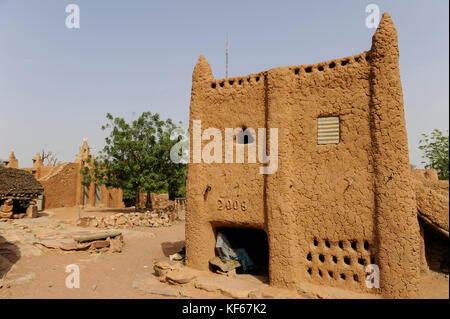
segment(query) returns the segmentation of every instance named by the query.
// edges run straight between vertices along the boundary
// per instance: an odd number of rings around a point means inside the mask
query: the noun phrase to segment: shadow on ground
[[[12,243],[7,241],[4,237],[0,235],[0,279],[3,279],[15,263],[20,259],[21,255],[19,247]]]
[[[161,247],[164,254],[167,257],[178,252],[182,250],[182,249],[185,245],[185,241],[183,239],[182,241],[172,242],[165,242],[161,243]]]

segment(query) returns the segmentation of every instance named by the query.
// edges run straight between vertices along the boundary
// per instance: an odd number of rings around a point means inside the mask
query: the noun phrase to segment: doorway
[[[245,271],[243,266],[236,268],[236,273],[240,274],[244,273],[254,275],[263,276],[268,278],[269,262],[269,248],[267,235],[265,231],[260,229],[248,228],[218,227],[216,229],[216,234],[219,233],[223,234],[228,241],[232,249],[249,256],[247,264],[250,265]]]

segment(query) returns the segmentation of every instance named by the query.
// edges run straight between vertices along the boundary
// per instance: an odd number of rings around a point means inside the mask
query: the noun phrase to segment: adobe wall
[[[42,159],[38,152],[33,159],[33,168],[20,168],[30,173],[44,185],[44,194],[43,209],[48,209],[62,207],[71,207],[84,204],[84,187],[81,183],[82,179],[82,175],[80,171],[86,164],[87,158],[92,158],[86,138],[73,164],[68,162],[51,166],[43,166]],[[123,191],[117,188],[109,189],[105,186],[101,184],[100,191],[100,199],[98,202],[96,194],[97,190],[95,184],[91,184],[86,190],[86,206],[94,206],[114,208],[124,208],[123,197]],[[12,151],[7,162],[9,165],[18,166],[18,161]]]
[[[169,194],[165,193],[160,193],[162,194],[156,193],[151,193],[150,195],[152,203],[152,207],[154,210],[157,209],[163,209],[168,207],[171,203],[169,199]],[[146,208],[147,198],[147,194],[145,193],[140,193],[139,196],[139,208],[144,209]]]
[[[263,175],[258,172],[261,164],[195,163],[192,139],[187,185],[186,236],[187,262],[190,266],[207,270],[209,258],[214,256],[215,228],[219,226],[246,227],[265,229],[269,240],[269,277],[272,285],[293,288],[304,282],[341,287],[352,290],[379,293],[389,297],[411,297],[416,295],[420,265],[420,242],[415,199],[410,172],[401,83],[399,78],[397,33],[389,15],[385,14],[373,39],[372,50],[354,56],[316,64],[277,68],[244,77],[215,80],[208,63],[202,55],[193,72],[190,115],[190,137],[194,134],[193,120],[201,120],[202,130],[211,127],[220,129],[224,137],[224,128],[278,128],[278,170],[275,174]],[[317,118],[325,116],[340,116],[340,142],[332,145],[317,145]],[[381,267],[381,289],[368,289],[365,285],[365,266],[373,262]],[[222,158],[224,163],[226,146],[222,145]]]
[[[39,179],[44,188],[44,199],[43,208],[48,209],[62,207],[73,207],[79,204],[83,206],[83,185],[81,185],[82,177],[80,171],[83,165],[79,163],[63,163],[51,168],[45,176]],[[86,206],[92,206],[115,208],[123,208],[122,193],[122,189],[109,189],[105,186],[101,184],[100,191],[100,203],[97,202],[96,191],[96,186],[93,184],[87,187]],[[39,167],[36,172],[37,175],[43,174],[45,168],[51,167]]]
[[[448,238],[449,234],[449,180],[439,180],[436,170],[412,170],[414,184],[416,196],[416,200],[419,217],[436,230],[444,235]]]
[[[62,164],[59,164],[53,172],[38,181],[44,186],[44,209],[48,209],[60,207],[72,207],[77,204],[76,189],[79,185],[79,181],[77,177],[80,169],[80,165],[75,163],[66,163]]]
[[[259,228],[265,227],[264,175],[259,174],[260,164],[215,164],[193,163],[189,164],[187,186],[187,211],[189,215],[186,219],[186,247],[188,252],[187,259],[189,265],[203,269],[208,269],[208,260],[214,256],[215,235],[214,231],[217,226],[236,225]],[[207,61],[201,56],[197,65],[194,70],[191,99],[190,118],[190,136],[193,136],[192,120],[201,120],[202,130],[210,127],[219,128],[224,136],[224,129],[242,127],[242,124],[255,129],[266,127],[265,106],[266,95],[265,86],[265,79],[263,74],[253,74],[244,78],[236,78],[220,81],[215,81]],[[226,207],[228,201],[237,203],[235,209],[231,210]],[[206,189],[209,184],[211,189],[204,199]],[[224,144],[222,152],[224,160],[225,154]],[[194,156],[191,148],[191,162]]]
[[[37,179],[43,178],[44,177],[51,173],[54,168],[54,166],[40,166],[42,167],[30,168],[22,168],[22,170],[25,170],[33,174],[33,176]]]
[[[97,186],[93,183],[88,187],[84,188],[84,187],[81,183],[82,179],[82,175],[78,172],[77,179],[77,184],[75,189],[73,190],[76,198],[76,205],[80,204],[81,206],[96,207],[121,208],[125,207],[122,200],[123,194],[122,190],[117,188],[113,188],[109,189],[104,185],[100,185],[100,195],[99,197],[100,201],[98,201],[97,196]],[[84,189],[86,190],[86,202],[84,205]],[[82,164],[74,163],[79,166],[79,170],[81,170]]]

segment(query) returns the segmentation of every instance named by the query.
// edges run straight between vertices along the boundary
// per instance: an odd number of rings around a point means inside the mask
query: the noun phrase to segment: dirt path
[[[122,253],[103,253],[75,252],[63,253],[58,251],[46,250],[41,256],[21,257],[7,275],[6,279],[12,282],[10,288],[0,288],[0,298],[145,298],[149,298],[131,286],[136,274],[153,273],[153,259],[157,258],[168,259],[164,254],[173,253],[184,245],[184,223],[167,228],[152,229],[141,231],[124,231],[125,245]],[[68,264],[77,264],[80,269],[80,289],[68,289],[65,285],[65,280],[68,275],[65,271]]]
[[[220,293],[210,292],[188,287],[176,288],[161,284],[152,276],[153,270],[153,263],[154,259],[169,261],[169,255],[179,251],[184,245],[184,222],[180,222],[170,227],[123,229],[125,245],[121,253],[104,252],[100,253],[91,253],[87,251],[67,252],[20,245],[20,235],[15,242],[2,244],[10,245],[20,251],[20,255],[17,259],[12,258],[13,264],[0,282],[0,298],[164,298],[177,296],[195,298],[225,298]],[[448,275],[430,273],[422,278],[421,298],[449,298],[449,286]],[[77,214],[77,208],[65,208],[42,215],[62,225],[75,221]],[[75,264],[80,267],[80,288],[66,288],[65,281],[67,276],[66,265]],[[135,283],[144,280],[150,280],[150,289],[137,289]],[[96,214],[110,214],[114,212],[102,211],[98,212],[85,212],[84,216]],[[32,229],[25,229],[22,234],[29,235]],[[3,225],[0,234],[4,233],[7,228]],[[0,248],[0,255],[6,252]],[[14,230],[9,228],[10,234]]]

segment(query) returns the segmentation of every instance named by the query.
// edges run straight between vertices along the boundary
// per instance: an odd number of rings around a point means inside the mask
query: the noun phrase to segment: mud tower
[[[396,29],[389,15],[385,13],[373,38],[371,50],[356,55],[315,64],[277,68],[246,76],[218,80],[214,78],[209,63],[201,55],[193,72],[190,112],[190,135],[192,139],[195,120],[201,120],[202,129],[217,127],[225,137],[225,128],[278,128],[278,168],[275,174],[260,174],[261,163],[225,163],[225,145],[223,145],[221,163],[192,162],[195,154],[191,148],[187,185],[186,244],[188,266],[208,270],[210,258],[214,256],[217,229],[223,227],[249,231],[249,241],[255,229],[261,231],[267,239],[267,251],[268,275],[271,285],[294,289],[305,282],[398,298],[417,296],[420,263],[419,232],[416,203],[411,176],[399,65],[399,53]],[[380,288],[366,288],[366,266],[375,263],[380,269]],[[256,135],[246,146],[246,157],[251,143],[259,143]],[[206,138],[200,142],[202,147],[210,141]]]

